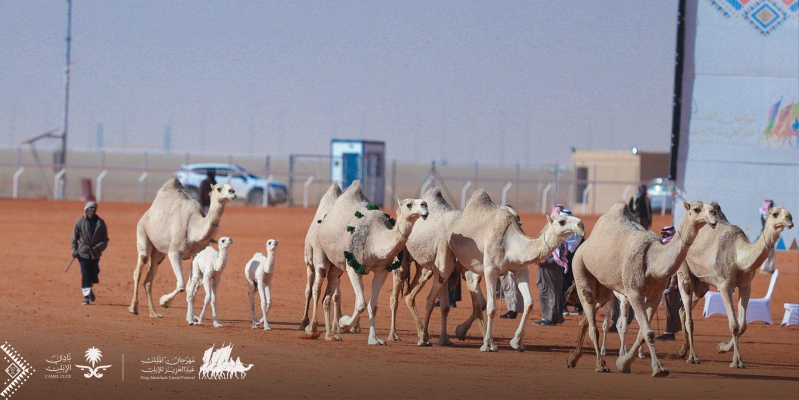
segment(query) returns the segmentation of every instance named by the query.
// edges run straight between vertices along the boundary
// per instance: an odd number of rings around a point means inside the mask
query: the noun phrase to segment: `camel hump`
[[[471,208],[480,207],[496,207],[490,197],[483,188],[475,190],[475,191],[470,198],[466,204],[464,210]]]
[[[360,180],[356,180],[339,196],[342,198],[347,198],[348,200],[357,201],[368,202],[368,201],[362,190],[362,185]]]
[[[199,210],[199,203],[195,200],[193,200],[187,189],[181,184],[176,175],[174,175],[166,181],[157,192],[156,197],[153,202],[153,204],[159,204],[163,202],[169,202],[177,200],[190,201],[197,203],[197,207]]]
[[[339,196],[342,192],[341,188],[339,185],[338,181],[333,181],[329,187],[325,194],[326,196],[330,195],[331,196]]]
[[[436,187],[432,187],[426,191],[426,192],[422,198],[428,202],[428,207],[433,207],[438,206],[442,207],[446,209],[451,209],[451,207],[444,197],[440,188]]]

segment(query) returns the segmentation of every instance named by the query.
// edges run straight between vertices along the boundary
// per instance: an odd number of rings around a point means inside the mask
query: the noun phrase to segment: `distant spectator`
[[[629,207],[632,212],[636,217],[639,223],[647,230],[651,227],[652,221],[651,203],[647,193],[647,189],[646,185],[640,185],[638,192],[635,197],[630,200]]]
[[[774,272],[776,250],[772,247],[769,252],[768,256],[764,261],[760,268],[760,273],[769,273],[769,274]],[[761,219],[761,235],[765,227],[766,221],[768,217],[769,213],[768,212],[770,208],[774,207],[774,201],[769,199],[765,199],[763,204],[759,211]]]
[[[562,289],[563,283],[563,271],[567,264],[567,259],[568,245],[564,242],[549,255],[538,267],[537,283],[541,305],[542,319],[538,321],[533,322],[534,325],[553,326],[564,322],[562,313],[563,309]],[[551,216],[558,216],[565,208],[558,204],[551,211]]]
[[[563,272],[562,299],[564,305],[563,310],[563,315],[582,315],[583,309],[578,299],[576,303],[573,303],[566,301],[566,292],[574,281],[574,277],[572,267],[572,263],[574,255],[577,249],[583,242],[583,237],[576,234],[574,234],[567,238],[565,242],[567,246],[567,262]],[[572,215],[570,211],[565,208],[561,214],[562,215]],[[574,307],[571,312],[567,311],[569,306]]]
[[[656,338],[656,340],[669,341],[675,340],[675,333],[681,331],[682,327],[681,320],[679,316],[679,311],[683,307],[678,285],[677,275],[673,275],[669,280],[666,288],[663,293],[663,300],[665,305],[666,323],[664,333]],[[661,241],[665,244],[669,243],[674,236],[676,231],[673,226],[666,226],[661,231]]]
[[[98,205],[93,201],[88,201],[84,207],[84,215],[76,221],[71,238],[71,247],[72,257],[78,259],[81,269],[82,281],[81,285],[84,305],[88,305],[96,300],[92,285],[99,283],[99,261],[103,251],[107,248],[109,239],[106,223],[96,214]]]
[[[210,207],[210,193],[212,189],[211,186],[212,184],[216,184],[215,177],[216,179],[216,171],[211,169],[207,171],[207,177],[201,183],[198,190],[198,199],[202,209],[204,215],[207,215]]]

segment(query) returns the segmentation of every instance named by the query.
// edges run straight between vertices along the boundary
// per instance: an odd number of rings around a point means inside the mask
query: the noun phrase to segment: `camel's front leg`
[[[645,341],[649,348],[652,361],[652,377],[663,377],[668,376],[669,371],[663,367],[658,358],[654,346],[654,332],[651,328],[649,321],[655,307],[660,301],[660,296],[650,300],[645,306],[642,296],[631,292],[627,297],[634,311],[640,330],[637,338],[631,349],[625,355],[618,358],[616,364],[620,371],[626,373],[630,373],[630,365],[636,355],[639,348]],[[653,310],[646,310],[650,308]]]
[[[392,341],[401,341],[401,340],[397,332],[397,324],[396,317],[398,302],[402,285],[402,278],[400,269],[392,272],[393,284],[390,300],[390,306],[391,320],[390,329],[387,340]],[[404,265],[404,258],[403,263]]]
[[[191,277],[186,290],[187,294],[187,309],[186,320],[189,325],[193,325],[195,321],[195,316],[193,307],[195,298],[199,284],[201,278],[199,274],[196,274]]]
[[[158,268],[160,264],[160,260],[155,260],[155,255],[151,255],[149,258],[150,267],[144,281],[144,286],[148,304],[149,312],[150,317],[158,318],[162,318],[162,315],[156,312],[153,300],[152,291],[152,283],[157,272]]]
[[[385,345],[385,342],[377,337],[376,332],[376,318],[378,307],[378,301],[380,290],[388,276],[388,271],[384,268],[377,268],[374,272],[374,276],[371,289],[371,297],[367,308],[369,316],[369,320],[370,324],[368,340],[368,345]]]
[[[690,277],[686,276],[681,272],[678,272],[678,286],[683,307],[680,311],[680,316],[682,325],[683,337],[683,343],[678,352],[679,357],[684,358],[687,356],[686,362],[692,364],[699,364],[698,358],[695,352],[693,341],[693,336],[694,330],[692,317],[693,301],[693,288],[690,281]]]
[[[212,288],[211,297],[211,305],[213,320],[214,327],[219,328],[223,326],[218,322],[217,310],[217,306],[218,302],[217,291],[219,285],[221,281],[221,276],[217,276],[213,278],[211,290]]]
[[[524,311],[514,337],[510,342],[511,347],[519,351],[524,351],[524,346],[523,342],[526,323],[527,319],[533,308],[533,302],[529,285],[529,275],[528,266],[526,265],[514,272],[514,276],[516,279],[518,289],[523,297]]]
[[[469,330],[474,321],[477,319],[482,336],[485,337],[485,322],[483,318],[483,311],[485,310],[487,302],[480,289],[480,275],[475,274],[470,271],[466,270],[464,274],[467,283],[467,287],[472,301],[472,314],[460,325],[456,329],[456,336],[462,341],[464,341]]]
[[[133,279],[134,283],[133,288],[133,298],[129,307],[129,312],[135,315],[138,315],[138,294],[140,277],[142,270],[144,266],[148,261],[148,255],[139,253],[137,257],[137,264],[133,274]]]
[[[416,272],[414,277],[410,284],[411,288],[404,298],[407,306],[414,320],[419,338],[422,339],[424,335],[425,326],[418,314],[418,310],[416,304],[416,298],[425,284],[434,274],[432,270],[422,267],[417,264]]]
[[[172,251],[167,255],[172,266],[176,279],[176,289],[172,292],[161,297],[159,303],[162,307],[167,308],[170,306],[171,302],[178,293],[185,291],[185,282],[182,270],[182,256],[180,252]]]
[[[602,328],[602,335],[600,353],[604,357],[606,354],[606,341],[609,328],[612,322],[610,315],[611,311],[613,307],[613,300],[612,300],[605,304],[605,313]],[[621,349],[619,354],[621,355]]]
[[[494,352],[498,351],[498,347],[495,344],[492,337],[494,320],[497,314],[496,301],[496,290],[495,283],[498,276],[498,272],[496,268],[490,265],[484,264],[484,275],[486,284],[487,304],[487,319],[486,334],[484,338],[484,342],[480,350],[484,352]],[[524,312],[528,312],[526,308]]]
[[[450,311],[449,288],[449,279],[448,279],[442,283],[442,288],[439,292],[439,300],[441,315],[441,331],[437,345],[440,346],[453,346],[453,344],[448,337],[447,326],[447,319]]]
[[[330,271],[328,275],[328,283],[325,292],[323,303],[325,318],[325,324],[326,330],[325,335],[325,339],[329,341],[341,341],[337,327],[333,327],[333,322],[337,320],[338,316],[336,311],[338,301],[337,297],[341,295],[338,292],[341,273],[337,272],[341,270],[336,268]],[[331,319],[331,311],[333,315]]]
[[[620,341],[619,356],[623,355],[627,353],[626,338],[626,334],[628,329],[629,309],[629,302],[626,296],[621,295],[623,296],[617,297],[619,304],[619,314],[616,325]],[[616,297],[615,292],[613,297]]]
[[[423,329],[420,333],[418,343],[417,341],[417,346],[430,346],[429,339],[429,325],[434,306],[435,301],[444,290],[445,285],[441,283],[443,279],[438,275],[433,281],[432,287],[426,302],[425,319]]]
[[[304,330],[308,326],[309,322],[309,308],[312,297],[312,291],[314,284],[315,269],[314,269],[312,260],[308,260],[306,263],[306,283],[305,294],[304,313],[302,321],[301,320],[300,330]]]
[[[271,280],[271,275],[270,277],[266,277],[263,281],[259,283],[259,288],[258,288],[261,301],[261,309],[263,317],[263,330],[272,330],[268,323],[268,313],[272,303],[270,286]]]
[[[330,263],[325,259],[321,259],[317,258],[315,261],[316,265],[312,291],[313,303],[312,318],[311,316],[310,323],[304,328],[307,334],[315,338],[317,333],[319,296],[322,284],[329,271]]]
[[[257,318],[254,309],[254,298],[255,292],[257,289],[260,293],[260,288],[256,289],[256,285],[256,284],[248,282],[248,305],[251,312],[252,324],[252,329],[256,329],[260,322]],[[191,289],[191,283],[188,288]]]
[[[740,334],[740,327],[739,323],[736,319],[735,311],[732,300],[734,288],[727,284],[722,284],[719,288],[728,318],[729,326],[732,337],[729,342],[722,341],[717,347],[717,351],[720,353],[725,353],[732,347],[734,351],[733,361],[730,365],[731,368],[745,368],[745,367],[740,357],[740,353],[738,347],[738,338]]]
[[[204,288],[205,294],[204,300],[203,307],[199,316],[195,318],[195,325],[202,325],[203,323],[204,316],[206,312],[208,304],[211,300],[211,296],[212,294],[210,277],[204,275],[202,282]]]
[[[364,290],[362,276],[356,273],[352,267],[348,266],[347,265],[346,270],[355,294],[355,304],[354,311],[352,316],[342,316],[339,321],[340,328],[346,331],[353,327],[359,318],[361,313],[366,310],[366,303],[364,297]]]

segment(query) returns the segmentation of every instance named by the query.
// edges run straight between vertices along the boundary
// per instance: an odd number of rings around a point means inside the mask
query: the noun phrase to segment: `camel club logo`
[[[232,344],[225,346],[223,342],[223,346],[215,350],[214,345],[205,351],[203,358],[203,364],[200,368],[199,373],[199,379],[244,379],[246,372],[252,368],[253,364],[243,364],[238,356],[235,362],[231,360]]]
[[[24,359],[6,342],[0,348],[4,353],[4,363],[8,365],[4,370],[8,377],[3,384],[4,386],[0,396],[6,399],[10,398],[19,388],[35,371],[28,362]]]
[[[102,378],[105,370],[111,367],[111,365],[104,365],[98,366],[95,364],[99,363],[102,358],[102,352],[98,349],[94,347],[90,347],[85,353],[85,358],[87,362],[91,363],[91,366],[75,365],[77,367],[85,371],[84,377],[89,378],[95,377],[98,378]]]

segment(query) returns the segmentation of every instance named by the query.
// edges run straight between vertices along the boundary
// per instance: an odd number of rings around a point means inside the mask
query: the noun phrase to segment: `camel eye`
[[[563,220],[561,220],[558,222],[560,226],[565,226],[565,221]]]
[[[222,189],[221,188],[217,188],[217,192],[220,192],[221,194]]]
[[[700,209],[698,208],[694,208],[693,210],[695,213],[699,213],[700,211]]]
[[[410,203],[407,203],[407,208],[410,210],[412,207],[412,203],[408,202]]]

